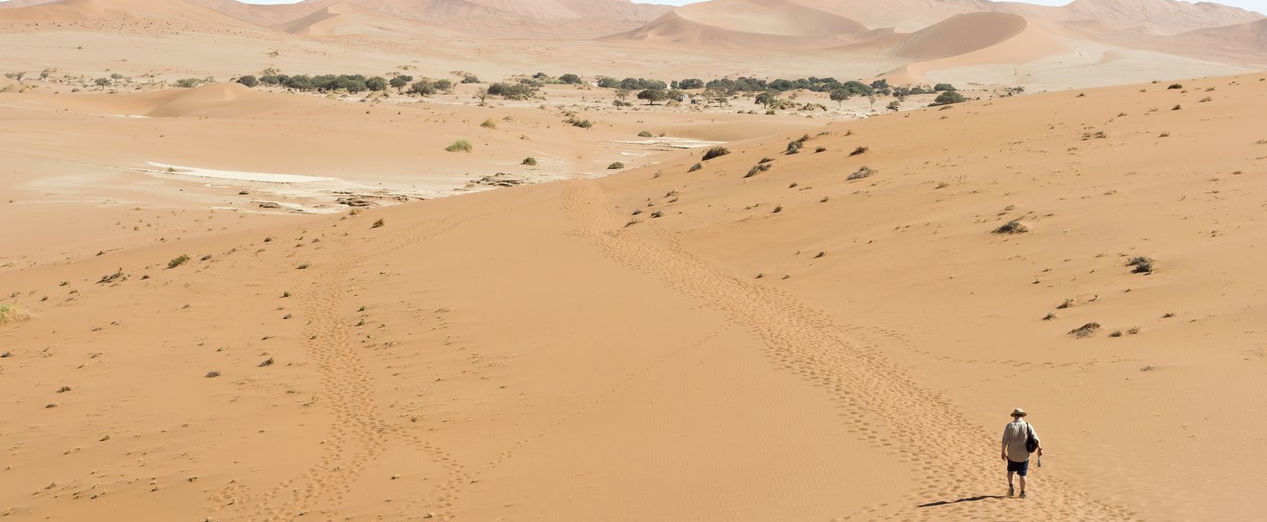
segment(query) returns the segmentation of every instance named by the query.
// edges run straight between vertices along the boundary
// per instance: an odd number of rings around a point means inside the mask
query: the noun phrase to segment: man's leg
[[[1014,493],[1013,479],[1015,472],[1012,471],[1008,471],[1007,476],[1008,476],[1009,492],[1009,496],[1013,495]]]
[[[1022,474],[1019,478],[1020,489],[1022,496],[1024,496],[1026,491],[1026,476]]]

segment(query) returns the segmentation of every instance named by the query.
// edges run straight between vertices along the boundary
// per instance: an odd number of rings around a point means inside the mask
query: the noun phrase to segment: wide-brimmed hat
[[[1023,409],[1018,407],[1019,408],[1015,408],[1011,414],[1011,416],[1016,417],[1023,417],[1027,416],[1027,414]]]

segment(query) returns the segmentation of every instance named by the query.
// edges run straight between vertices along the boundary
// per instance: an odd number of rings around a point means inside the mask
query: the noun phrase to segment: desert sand
[[[19,0],[0,14],[1,69],[0,106],[0,447],[0,519],[169,521],[418,520],[1255,520],[1267,453],[1259,449],[1267,360],[1261,220],[1267,204],[1267,74],[1254,70],[1262,16],[1222,6],[1081,0],[1064,9],[1005,3],[719,0],[678,10],[625,3],[342,0],[269,7],[214,1]],[[794,74],[918,84],[953,80],[967,102],[929,107],[938,93],[842,101],[809,90],[779,93],[792,107],[766,110],[749,92],[718,102],[614,105],[616,91],[593,85],[601,75],[708,79],[751,74],[768,79]],[[229,81],[271,67],[293,74],[363,74],[485,80],[421,97],[395,91],[311,93]],[[1015,406],[1026,408],[1046,447],[1027,499],[1008,498],[997,437]],[[581,84],[549,84],[530,100],[478,99],[490,82],[538,72],[582,74]],[[1091,17],[1116,31],[1111,41],[1086,25]],[[175,87],[180,78],[207,78],[194,88]]]

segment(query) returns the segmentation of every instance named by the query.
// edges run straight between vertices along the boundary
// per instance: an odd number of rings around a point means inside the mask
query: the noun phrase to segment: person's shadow
[[[1007,498],[1000,495],[980,495],[982,496],[967,497],[954,500],[949,500],[937,501],[919,505],[918,508],[924,508],[941,506],[967,502],[976,502],[984,500]]]

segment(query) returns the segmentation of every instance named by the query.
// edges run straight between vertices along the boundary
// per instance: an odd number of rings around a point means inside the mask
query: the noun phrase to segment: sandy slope
[[[1184,90],[1155,84],[1015,98],[829,125],[811,134],[801,155],[780,154],[798,132],[732,146],[734,152],[688,174],[699,151],[664,155],[661,164],[606,178],[514,188],[345,215],[242,221],[216,213],[186,218],[179,239],[0,269],[0,289],[31,317],[0,325],[0,373],[10,414],[0,418],[0,437],[9,457],[0,478],[0,508],[14,520],[81,519],[105,512],[131,520],[439,519],[672,520],[928,520],[1025,518],[1043,520],[1254,518],[1264,453],[1256,451],[1264,372],[1262,280],[1245,268],[1261,265],[1264,139],[1256,117],[1267,103],[1262,75],[1184,81]],[[1029,408],[1050,449],[1030,500],[1004,500],[996,433],[1015,404]],[[1154,274],[1132,274],[1125,259],[1142,254],[1156,259]],[[990,232],[1010,219],[1023,221],[1030,232],[1009,237]],[[1077,340],[1065,332],[1094,320],[1104,327],[1093,337]],[[217,122],[176,117],[126,121],[215,126]],[[772,169],[744,177],[762,157],[774,158]],[[366,126],[342,131],[374,144]],[[215,148],[221,154],[246,148],[246,141]],[[165,266],[182,253],[192,258],[174,269]],[[864,164],[876,173],[848,181]]]

